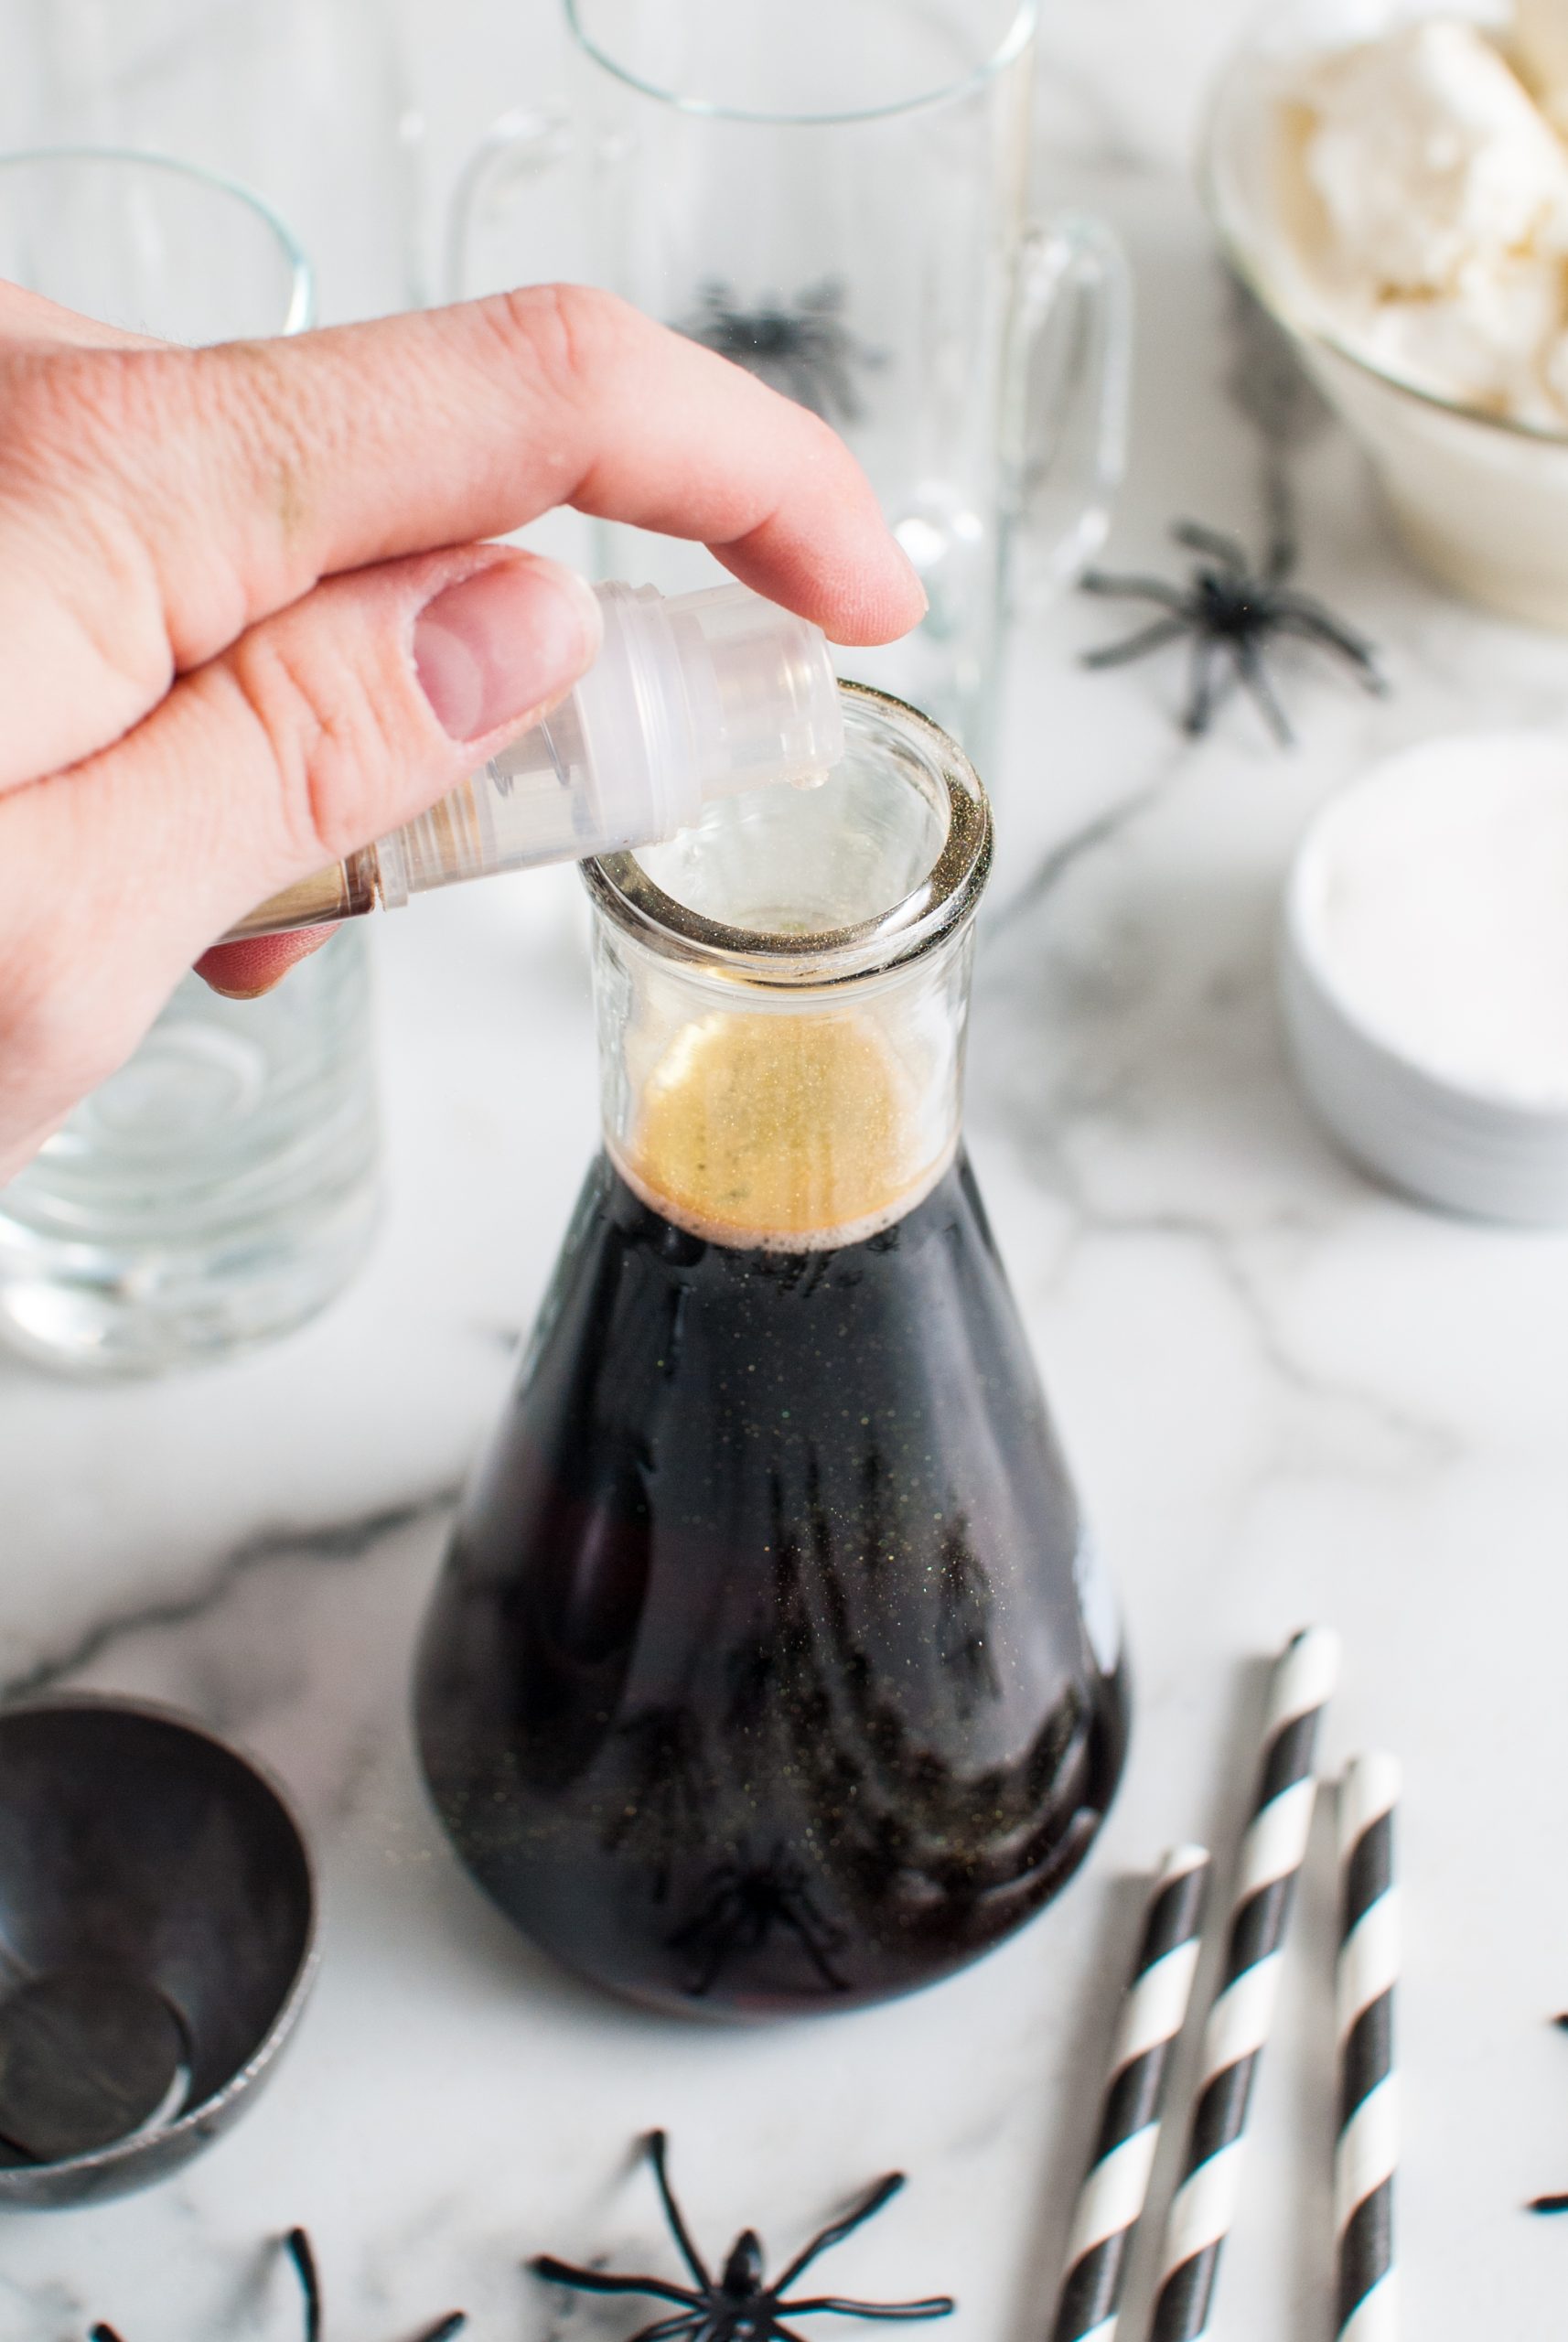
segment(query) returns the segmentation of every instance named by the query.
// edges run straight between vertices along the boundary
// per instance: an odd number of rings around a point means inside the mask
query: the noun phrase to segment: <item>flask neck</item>
[[[596,908],[595,969],[606,1144],[617,1167],[647,1204],[693,1233],[720,1244],[799,1253],[863,1241],[898,1222],[942,1176],[957,1146],[972,919],[989,861],[990,822],[984,794],[961,750],[924,717],[861,686],[843,686],[847,755],[818,789],[762,790],[708,807],[697,827],[665,846],[585,865]]]

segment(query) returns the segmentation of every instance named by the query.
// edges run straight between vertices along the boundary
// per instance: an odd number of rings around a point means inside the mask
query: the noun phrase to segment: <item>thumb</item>
[[[412,640],[413,664],[419,686],[448,739],[468,744],[517,727],[521,720],[542,711],[570,690],[596,654],[603,638],[599,606],[587,586],[575,574],[531,555],[514,553],[446,585],[418,611]]]
[[[180,680],[158,707],[116,746],[0,800],[0,1118],[14,1132],[45,1124],[127,1057],[181,974],[214,939],[257,903],[413,817],[566,693],[592,662],[602,637],[597,603],[575,574],[513,548],[484,545],[391,563],[329,579]]]
[[[68,796],[89,833],[92,865],[113,876],[115,897],[139,897],[141,921],[189,956],[257,903],[412,819],[566,694],[596,658],[603,635],[597,601],[575,573],[515,549],[487,545],[381,564],[328,580],[177,682],[166,700],[122,742],[45,782],[40,794],[66,819]]]

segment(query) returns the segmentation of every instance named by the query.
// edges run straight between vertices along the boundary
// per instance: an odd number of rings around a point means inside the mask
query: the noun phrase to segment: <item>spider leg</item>
[[[1251,567],[1247,551],[1237,539],[1192,521],[1182,521],[1174,524],[1170,532],[1173,541],[1193,551],[1208,554],[1240,575],[1245,575]]]
[[[1178,614],[1187,607],[1187,591],[1165,581],[1141,575],[1120,575],[1090,569],[1079,581],[1080,590],[1097,596],[1142,599],[1154,602]]]
[[[1294,734],[1269,679],[1255,639],[1240,639],[1235,644],[1236,665],[1241,680],[1263,714],[1279,745],[1285,747],[1294,745]]]
[[[866,410],[847,368],[835,359],[823,359],[822,370],[825,380],[831,385],[839,414],[844,421],[854,423],[865,420]]]
[[[1381,691],[1388,687],[1380,667],[1375,646],[1310,596],[1285,592],[1275,600],[1276,623],[1284,629],[1338,650],[1360,670],[1370,689]]]
[[[121,2338],[115,2329],[103,2323],[98,2323],[91,2329],[89,2342],[121,2342]]]
[[[1224,694],[1224,686],[1216,677],[1216,664],[1219,646],[1213,637],[1199,634],[1194,644],[1188,705],[1183,719],[1183,727],[1190,736],[1204,736],[1210,727],[1216,708]]]
[[[320,2342],[321,2324],[321,2300],[318,2277],[308,2237],[303,2229],[296,2227],[285,2238],[285,2250],[295,2269],[304,2298],[306,2316],[305,2342]]]
[[[618,2275],[602,2272],[585,2270],[560,2261],[550,2256],[536,2256],[527,2264],[533,2273],[549,2282],[578,2290],[605,2294],[634,2294],[667,2300],[689,2309],[701,2306],[688,2289],[680,2288],[657,2279]]]
[[[796,1935],[822,1982],[834,1991],[846,1990],[844,1980],[833,1968],[830,1959],[818,1941],[813,1929],[798,1913],[785,1907],[779,1910],[780,1922]]]
[[[1269,547],[1262,571],[1263,581],[1270,588],[1281,585],[1295,567],[1299,551],[1294,522],[1294,501],[1290,480],[1284,469],[1276,460],[1269,465],[1264,488],[1269,521]]]
[[[818,2233],[774,2282],[770,2290],[776,2300],[813,2260],[848,2236],[874,2216],[907,2184],[903,2173],[891,2173],[874,2183],[858,2205]]]
[[[676,2318],[660,2320],[640,2329],[628,2338],[628,2342],[673,2342],[676,2337],[689,2337],[697,2342],[706,2330],[706,2312],[699,2311]]]
[[[787,392],[795,402],[822,419],[827,420],[827,408],[822,383],[819,381],[817,363],[802,354],[787,360],[782,371]]]
[[[1106,669],[1126,663],[1180,638],[1188,629],[1185,619],[1173,616],[1157,620],[1123,640],[1099,648],[1082,654],[1080,663],[1088,669]]]
[[[936,2318],[952,2314],[957,2304],[951,2297],[942,2296],[906,2303],[880,2304],[864,2303],[838,2297],[821,2297],[776,2304],[787,2315],[832,2314],[877,2320],[907,2320]]]
[[[1262,574],[1263,584],[1272,590],[1280,587],[1295,567],[1299,549],[1287,521],[1281,521],[1276,530]]]
[[[442,2319],[418,2337],[418,2342],[451,2342],[451,2338],[465,2329],[468,2321],[465,2313],[454,2313]]]
[[[1261,583],[1271,592],[1277,590],[1294,569],[1298,554],[1298,549],[1293,538],[1282,536],[1273,541],[1261,573]]]
[[[656,2129],[648,2136],[647,2146],[666,2218],[681,2252],[699,2286],[706,2293],[714,2291],[714,2282],[687,2229],[669,2180],[667,2170],[667,2133],[661,2129]]]

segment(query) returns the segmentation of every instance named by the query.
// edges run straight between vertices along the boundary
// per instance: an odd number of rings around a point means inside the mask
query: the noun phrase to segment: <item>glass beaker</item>
[[[1126,266],[1108,228],[1075,214],[1031,224],[1026,206],[1036,0],[566,0],[575,84],[568,120],[546,108],[502,117],[462,176],[451,220],[450,290],[481,290],[538,273],[537,177],[557,159],[576,169],[587,236],[577,269],[825,415],[854,449],[927,588],[932,607],[918,633],[886,651],[843,653],[843,671],[914,701],[978,753],[992,704],[1008,586],[1074,576],[1102,541],[1123,458],[1132,302]],[[599,529],[601,572],[678,592],[714,580],[714,565],[702,549],[611,524]]]
[[[507,1915],[565,1963],[641,2002],[697,2014],[775,2014],[872,2001],[924,1984],[980,1954],[1031,1917],[1082,1860],[1119,1779],[1127,1704],[1117,1617],[1076,1503],[959,1133],[972,919],[990,860],[990,812],[971,767],[946,735],[897,701],[845,685],[849,755],[817,790],[771,790],[717,804],[672,844],[589,865],[605,1131],[504,1421],[468,1491],[421,1646],[415,1699],[425,1776],[458,1854]]]
[[[77,1109],[25,1170],[0,1189],[0,1338],[42,1363],[91,1372],[146,1373],[217,1356],[300,1325],[336,1294],[365,1254],[375,1218],[378,1137],[365,938],[345,930],[262,1000],[225,1001],[188,975],[133,1058]],[[108,151],[0,156],[0,275],[109,323],[187,343],[294,331],[311,322],[311,272],[285,226],[247,191],[172,161]]]
[[[312,254],[318,319],[330,323],[413,306],[422,297],[416,230],[422,125],[410,102],[394,10],[383,0],[0,0],[0,150],[107,146],[159,154],[241,182],[274,208]]]

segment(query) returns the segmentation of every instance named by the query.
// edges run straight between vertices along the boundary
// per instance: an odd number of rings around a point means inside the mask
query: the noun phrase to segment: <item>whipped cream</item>
[[[1436,18],[1331,58],[1313,70],[1303,94],[1316,118],[1305,146],[1305,171],[1324,207],[1339,259],[1381,294],[1454,290],[1467,273],[1494,266],[1509,254],[1537,245],[1561,252],[1568,243],[1568,152],[1497,49],[1472,25]]]
[[[1288,92],[1302,174],[1313,201],[1317,248],[1309,257],[1336,338],[1378,368],[1449,401],[1556,430],[1568,424],[1568,146],[1497,45],[1473,24],[1434,17],[1311,63]],[[1568,0],[1526,0],[1518,24],[1519,53],[1540,90],[1562,92],[1568,111]]]

